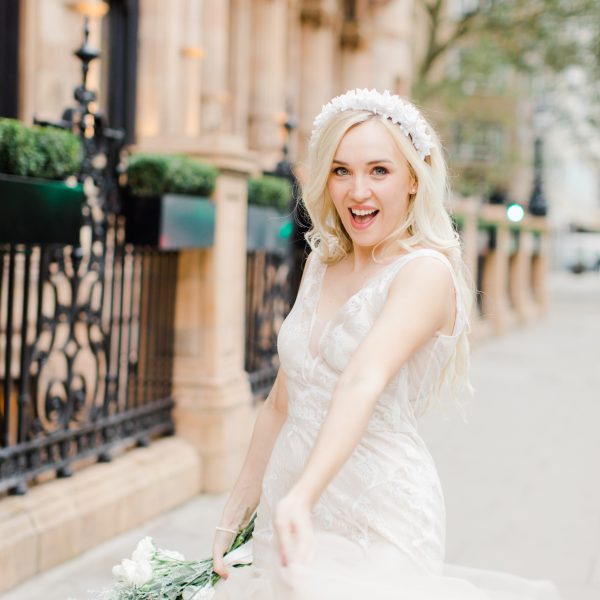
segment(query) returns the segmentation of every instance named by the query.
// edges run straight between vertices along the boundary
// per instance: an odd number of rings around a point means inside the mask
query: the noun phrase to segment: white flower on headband
[[[324,106],[314,121],[310,143],[311,147],[315,145],[323,128],[332,116],[340,112],[351,110],[365,110],[384,117],[399,125],[400,129],[411,141],[421,159],[430,155],[433,145],[433,141],[425,121],[416,108],[408,102],[386,90],[382,94],[374,89],[370,90],[365,88],[352,90],[334,98]]]

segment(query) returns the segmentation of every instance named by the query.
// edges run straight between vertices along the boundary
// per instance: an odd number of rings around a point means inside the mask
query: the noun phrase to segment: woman
[[[277,343],[282,365],[272,391],[260,412],[246,460],[216,531],[213,552],[215,571],[225,578],[217,587],[217,598],[345,598],[406,598],[415,599],[556,598],[552,585],[444,566],[445,508],[440,484],[432,458],[417,431],[417,419],[444,391],[456,398],[467,381],[468,356],[467,321],[473,295],[461,257],[459,240],[444,206],[447,196],[446,166],[436,134],[412,105],[386,92],[354,90],[332,100],[316,119],[309,152],[309,177],[302,197],[314,225],[307,238],[312,248],[295,305],[282,326]],[[235,532],[257,508],[253,567],[228,570],[221,559]]]

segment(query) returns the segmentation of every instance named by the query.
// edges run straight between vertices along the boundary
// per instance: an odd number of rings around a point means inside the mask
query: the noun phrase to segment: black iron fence
[[[246,329],[245,368],[248,373],[253,394],[256,399],[264,399],[272,387],[279,365],[277,353],[277,334],[282,323],[289,311],[293,300],[290,273],[291,264],[289,255],[277,252],[264,250],[255,250],[247,252],[246,319]]]
[[[173,351],[174,299],[177,253],[166,253],[124,245],[123,221],[112,215],[108,219],[104,240],[95,240],[80,247],[52,245],[44,246],[0,245],[0,492],[25,493],[28,481],[45,471],[55,471],[58,476],[70,476],[74,461],[91,456],[107,462],[116,447],[135,443],[145,446],[151,436],[173,432],[171,386]]]

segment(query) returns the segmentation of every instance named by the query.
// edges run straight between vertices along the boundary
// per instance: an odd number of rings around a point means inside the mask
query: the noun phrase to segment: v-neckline
[[[319,349],[324,336],[328,328],[339,319],[344,312],[346,308],[359,294],[380,277],[383,272],[387,271],[389,267],[398,263],[402,259],[424,249],[418,249],[398,256],[391,262],[383,267],[375,274],[368,278],[358,290],[352,294],[333,312],[331,317],[326,320],[320,332],[315,346],[316,354],[312,353],[311,348],[314,326],[321,301],[323,284],[324,279],[329,265],[321,262],[320,267],[319,279],[308,333],[307,352],[309,359],[314,362],[320,359],[320,353]]]

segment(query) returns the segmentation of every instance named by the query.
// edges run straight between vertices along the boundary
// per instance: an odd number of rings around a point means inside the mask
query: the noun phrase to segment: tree
[[[497,187],[506,187],[512,194],[522,197],[526,192],[525,183],[531,176],[515,177],[515,173],[526,168],[532,157],[530,144],[521,144],[523,130],[531,127],[531,115],[523,109],[522,98],[533,98],[536,105],[543,98],[553,120],[578,121],[577,128],[581,128],[581,111],[570,115],[565,103],[560,100],[552,107],[549,91],[558,88],[557,79],[579,80],[579,89],[572,94],[584,98],[590,124],[600,112],[600,4],[597,0],[416,0],[426,24],[426,36],[417,60],[413,95],[418,103],[427,105],[452,150],[450,154],[455,189],[466,194],[488,194]],[[563,77],[573,69],[577,70],[578,77]]]
[[[416,0],[426,18],[428,32],[425,47],[418,64],[414,92],[417,99],[424,100],[434,92],[445,90],[457,91],[452,73],[443,72],[440,76],[441,64],[458,49],[463,49],[462,71],[472,69],[476,74],[489,75],[500,65],[509,65],[520,71],[531,72],[543,68],[557,73],[573,65],[580,65],[597,75],[600,67],[600,3],[595,0]]]

